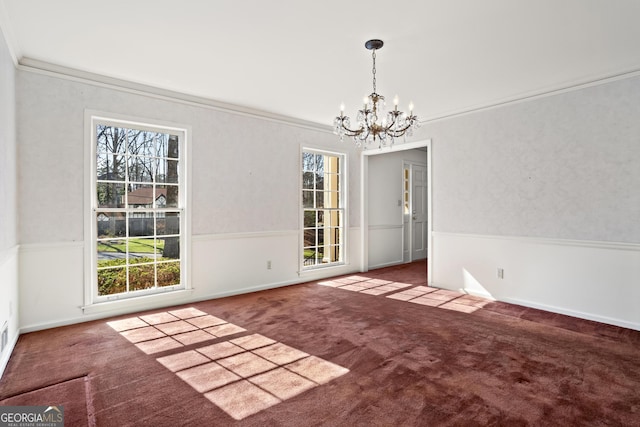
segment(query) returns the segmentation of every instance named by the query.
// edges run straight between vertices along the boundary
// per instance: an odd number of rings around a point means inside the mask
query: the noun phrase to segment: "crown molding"
[[[216,110],[285,124],[312,130],[328,133],[332,132],[331,126],[291,117],[248,107],[183,93],[162,88],[107,76],[68,67],[26,57],[21,57],[18,62],[17,68],[23,71],[32,72],[107,88],[114,89],[135,94]]]
[[[433,114],[420,121],[421,125],[478,112],[552,96],[602,85],[613,82],[640,76],[640,67],[635,67],[619,72],[573,80],[522,93],[477,104],[454,109]]]

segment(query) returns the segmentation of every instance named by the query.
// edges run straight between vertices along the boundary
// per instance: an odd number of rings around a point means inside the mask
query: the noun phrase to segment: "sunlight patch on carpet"
[[[333,280],[317,282],[319,285],[343,289],[346,290],[374,295],[380,295],[385,293],[394,292],[404,288],[412,286],[411,284],[395,282],[387,280],[377,279],[373,279],[362,276],[350,276],[341,278]]]
[[[378,279],[372,279],[362,276],[349,276],[316,283],[320,285],[376,296],[386,294],[386,298],[410,302],[415,304],[441,308],[470,314],[480,309],[491,302],[491,300],[458,292],[426,286],[415,286],[410,284]]]
[[[262,335],[255,333],[156,358],[158,362],[236,420],[240,420],[330,381],[348,373],[347,369]],[[134,317],[107,322],[108,325],[146,354],[153,354],[181,349],[185,346],[244,332],[246,329],[196,309],[188,308]],[[379,280],[362,278],[360,288],[370,290],[382,287],[396,291],[411,285]],[[350,286],[347,282],[340,286]]]

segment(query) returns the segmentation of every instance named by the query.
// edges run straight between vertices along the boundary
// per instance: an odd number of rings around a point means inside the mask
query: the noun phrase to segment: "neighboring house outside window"
[[[181,289],[185,289],[185,213],[184,150],[186,131],[179,129],[169,129],[143,124],[135,124],[113,120],[92,118],[93,158],[92,186],[93,190],[91,212],[93,254],[92,259],[93,282],[91,303]]]
[[[307,269],[343,263],[345,246],[344,237],[345,224],[344,169],[344,155],[304,149],[302,153],[302,216],[303,230],[302,265],[303,269]]]

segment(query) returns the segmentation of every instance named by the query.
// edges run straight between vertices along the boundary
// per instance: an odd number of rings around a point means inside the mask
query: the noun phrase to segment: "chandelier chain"
[[[376,58],[376,51],[374,48],[372,52],[373,64],[372,72],[373,76],[373,93],[376,93],[376,66],[375,62]]]

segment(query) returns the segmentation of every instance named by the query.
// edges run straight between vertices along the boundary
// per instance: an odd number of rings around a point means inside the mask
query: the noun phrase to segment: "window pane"
[[[179,186],[175,185],[157,185],[156,188],[156,201],[156,207],[161,208],[177,208],[179,205]]]
[[[156,180],[159,183],[178,183],[179,175],[179,162],[175,160],[157,159],[157,163]]]
[[[337,192],[324,192],[322,196],[324,201],[323,206],[325,208],[338,208],[339,206],[339,193]]]
[[[315,157],[315,170],[318,172],[323,172],[324,170],[324,156],[320,154],[317,154]]]
[[[314,206],[314,192],[312,191],[303,191],[303,208],[313,208]]]
[[[126,267],[120,268],[98,269],[97,275],[98,279],[97,283],[98,285],[98,295],[107,295],[121,293],[127,291],[126,286],[127,281],[126,278]]]
[[[322,173],[316,173],[316,189],[321,190],[324,188],[324,174]]]
[[[162,251],[158,254],[164,259],[180,259],[180,237],[167,237],[163,239],[158,239],[158,241],[163,243],[158,243],[158,246],[162,245]]]
[[[129,290],[131,291],[147,289],[151,288],[155,286],[155,264],[147,264],[143,265],[129,266]]]
[[[307,228],[312,227],[316,227],[316,222],[317,224],[316,217],[316,211],[314,210],[305,210],[304,213],[304,227]]]
[[[126,152],[126,135],[124,129],[116,127],[103,125],[98,125],[96,129],[96,135],[97,139],[96,150],[97,153],[112,154],[117,154],[124,155]]]
[[[157,153],[158,157],[179,158],[179,140],[178,136],[174,135],[162,134],[157,134],[156,141]]]
[[[124,203],[125,183],[113,183],[99,182],[97,185],[97,204],[98,208],[120,208],[124,207]]]
[[[122,213],[98,212],[96,219],[96,223],[97,237],[100,239],[105,238],[125,236],[126,231],[126,227],[124,215]]]
[[[147,157],[132,156],[128,158],[127,164],[129,177],[129,181],[138,182],[152,182],[154,174],[155,167],[154,166],[154,159]]]
[[[170,262],[168,263],[157,263],[157,284],[159,287],[176,285],[180,284],[180,262]]]
[[[317,191],[315,192],[316,202],[316,208],[321,208],[325,207],[324,196],[324,192],[322,191]]]
[[[315,246],[316,244],[316,229],[307,229],[309,230],[304,230],[304,247],[308,247]]]
[[[153,236],[154,232],[154,216],[152,212],[133,212],[128,214],[128,218],[129,236]]]
[[[133,238],[128,240],[128,262],[132,264],[152,262],[156,259],[157,250],[155,241],[153,237],[146,238]]]
[[[97,242],[97,263],[98,267],[105,267],[124,266],[126,263],[126,239],[109,239],[107,240],[101,240]]]
[[[340,176],[336,174],[325,174],[325,182],[324,189],[327,190],[334,191],[338,191],[339,189],[339,181]]]
[[[119,181],[125,181],[125,156],[107,153],[98,153],[96,160],[96,178],[100,180]]]
[[[325,229],[323,228],[319,228],[317,231],[317,244],[320,245],[324,245],[325,243],[324,234]]]
[[[314,171],[315,169],[315,155],[311,153],[303,152],[302,155],[302,170],[305,171]]]
[[[129,152],[132,154],[149,158],[157,156],[156,149],[156,143],[155,138],[157,133],[153,132],[129,129]]]
[[[160,212],[156,214],[156,235],[180,234],[180,214],[177,212]]]
[[[314,184],[315,174],[312,172],[304,172],[303,175],[303,189],[314,189]]]
[[[127,206],[134,208],[152,208],[154,200],[154,194],[153,185],[149,184],[130,184],[129,187],[132,190],[127,193]]]

